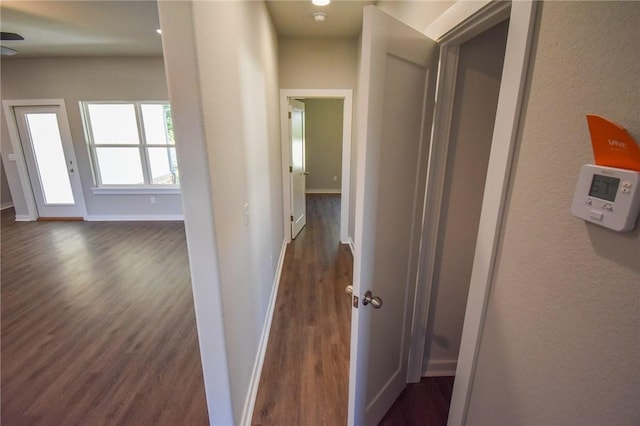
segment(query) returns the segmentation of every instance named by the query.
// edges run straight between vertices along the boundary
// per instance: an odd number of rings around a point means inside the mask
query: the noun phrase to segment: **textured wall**
[[[342,161],[343,111],[343,100],[333,99],[306,99],[305,104],[305,151],[306,171],[310,173],[306,180],[306,190],[325,190],[340,191],[341,187]],[[333,180],[334,175],[338,180]]]
[[[289,89],[355,89],[357,74],[357,53],[359,46],[356,38],[315,38],[281,37],[279,41],[278,53],[279,59],[279,76],[280,88]]]
[[[0,205],[2,208],[7,207],[13,205],[13,202],[11,196],[10,190],[4,169],[3,161],[0,161]]]
[[[419,31],[423,32],[430,23],[442,14],[456,2],[451,0],[427,1],[409,1],[387,0],[381,0],[376,3],[379,8],[401,20]]]
[[[248,395],[253,366],[256,359],[274,280],[275,270],[284,239],[282,205],[281,154],[278,97],[277,38],[264,2],[193,2],[194,30],[198,56],[202,115],[204,120],[217,245],[224,319],[234,417],[236,423],[240,422],[244,404]]]
[[[585,114],[594,113],[610,118],[627,128],[636,140],[640,140],[640,8],[636,2],[545,2],[539,12],[537,39],[509,195],[509,200],[473,385],[467,424],[472,425],[640,425],[640,405],[638,399],[640,378],[640,229],[621,234],[585,222],[571,215],[570,207],[580,166],[593,160]]]

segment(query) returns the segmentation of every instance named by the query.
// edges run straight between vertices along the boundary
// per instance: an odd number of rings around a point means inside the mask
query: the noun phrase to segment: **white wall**
[[[353,89],[353,100],[357,95],[357,81],[359,61],[359,56],[361,41],[356,38],[319,38],[279,37],[279,83],[281,89]],[[352,117],[351,173],[348,236],[353,240],[355,225],[354,227],[355,208],[357,153],[356,117],[355,108]]]
[[[145,216],[166,215],[173,216],[182,214],[182,204],[180,195],[154,195],[157,203],[151,204],[149,195],[94,195],[91,190],[94,185],[78,102],[88,100],[108,101],[149,100],[168,100],[163,58],[60,58],[56,59],[2,59],[1,84],[2,100],[63,98],[65,102],[88,214],[95,216]],[[28,214],[19,179],[15,162],[7,161],[7,154],[13,152],[3,111],[1,120],[2,152],[7,175],[17,214]]]
[[[604,425],[640,425],[640,405],[638,399],[640,384],[640,226],[628,234],[620,234],[585,222],[571,215],[570,208],[579,167],[593,160],[585,114],[598,114],[618,122],[640,142],[640,9],[636,2],[544,2],[539,13],[537,38],[529,80],[499,253],[493,279],[471,395],[467,425]]]
[[[498,99],[509,22],[504,22],[460,45],[459,62],[445,179],[438,245],[425,348],[423,371],[428,375],[452,375],[456,368],[459,351],[475,248]]]
[[[423,33],[427,26],[455,3],[455,0],[422,1],[414,0],[381,0],[376,3],[376,6],[391,15],[402,21],[406,24]]]
[[[10,191],[7,180],[3,162],[0,160],[0,208],[4,208],[12,206],[13,204]]]
[[[279,78],[280,88],[287,89],[355,89],[357,78],[357,58],[359,46],[356,38],[315,38],[293,37],[279,37]]]
[[[309,174],[306,179],[306,191],[322,192],[327,190],[340,192],[341,186],[342,162],[343,108],[344,101],[340,99],[305,99],[305,169]]]
[[[179,156],[180,168],[190,170],[190,176],[183,175],[186,224],[201,350],[206,345],[202,355],[211,424],[240,423],[244,405],[249,394],[253,370],[274,282],[276,265],[284,241],[282,198],[278,88],[277,40],[264,2],[160,2],[159,7],[163,32],[163,42],[177,137],[188,138],[190,155]],[[245,222],[245,204],[249,205],[248,222]],[[219,348],[225,348],[226,356],[220,354]],[[227,405],[232,405],[231,413],[227,413]]]

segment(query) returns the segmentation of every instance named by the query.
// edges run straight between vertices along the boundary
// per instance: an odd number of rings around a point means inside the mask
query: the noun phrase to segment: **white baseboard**
[[[185,216],[181,215],[89,215],[85,217],[85,221],[183,221]]]
[[[14,205],[12,202],[8,202],[1,205],[0,206],[0,210],[4,210],[15,206]]]
[[[427,366],[421,375],[424,377],[434,377],[451,376],[455,376],[457,365],[457,360],[455,359],[453,360],[439,360],[429,361]]]
[[[306,194],[341,194],[341,189],[306,189]]]
[[[250,426],[254,409],[260,380],[267,346],[271,329],[271,325],[276,302],[279,285],[283,267],[286,250],[288,242],[285,240],[282,245],[281,251],[277,266],[265,320],[259,345],[251,377],[249,388],[245,402],[241,421],[239,425]]]
[[[20,222],[25,221],[34,221],[37,219],[35,218],[34,218],[29,215],[15,215],[15,221]]]

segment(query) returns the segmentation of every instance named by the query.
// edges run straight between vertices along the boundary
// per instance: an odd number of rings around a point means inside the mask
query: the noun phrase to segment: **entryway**
[[[310,191],[321,193],[334,192],[340,194],[339,241],[344,244],[353,244],[349,237],[349,227],[352,201],[351,197],[352,191],[351,167],[352,163],[351,152],[352,120],[352,91],[339,89],[284,89],[280,90],[282,161],[284,229],[292,232],[285,232],[285,238],[292,241],[303,226],[292,226],[291,221],[298,222],[301,214],[301,209],[295,206],[294,199],[300,200],[302,192],[300,188],[301,183],[305,185],[304,192],[309,192],[306,187],[306,177],[309,170],[305,170],[305,153],[304,144],[294,143],[292,136],[293,132],[291,126],[294,113],[289,116],[291,102],[310,100],[337,100],[342,102],[342,137],[341,152],[336,154],[341,157],[341,165],[340,170],[332,174],[330,178],[340,183],[335,190],[328,190]],[[301,109],[298,103],[297,112]],[[314,179],[318,176],[311,176],[310,179]]]
[[[63,100],[36,101],[3,101],[16,162],[30,218],[63,219],[67,220],[72,219],[82,220],[86,215],[83,193],[64,104]]]

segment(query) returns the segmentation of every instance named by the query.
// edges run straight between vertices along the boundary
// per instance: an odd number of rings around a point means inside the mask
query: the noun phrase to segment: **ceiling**
[[[104,56],[162,56],[161,36],[155,32],[159,25],[156,1],[49,1],[1,0],[0,26],[3,32],[16,32],[25,38],[20,41],[3,41],[1,45],[19,51],[15,56],[2,58],[39,57]],[[309,0],[268,0],[267,5],[278,34],[282,36],[317,37],[355,37],[360,33],[362,22],[362,8],[376,1],[352,0],[334,0],[330,5],[322,7],[313,6]],[[313,12],[323,12],[327,14],[326,21],[319,23],[313,20]]]
[[[319,7],[314,5],[308,0],[267,0],[267,5],[279,36],[316,37],[358,37],[362,27],[362,9],[367,5],[375,4],[376,1],[333,0],[328,6]],[[312,15],[318,12],[327,14],[325,22],[315,22]]]

